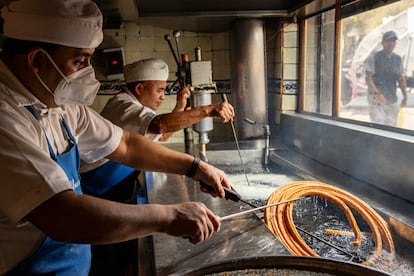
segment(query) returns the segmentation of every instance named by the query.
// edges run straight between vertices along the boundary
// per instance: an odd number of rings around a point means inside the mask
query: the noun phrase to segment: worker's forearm
[[[171,205],[148,204],[140,205],[119,203],[89,196],[77,194],[70,189],[54,196],[33,210],[26,218],[46,235],[57,241],[96,244],[105,244],[130,240],[150,234],[160,232],[175,236],[189,237],[190,241],[196,243],[208,239],[214,231],[218,231],[220,227],[220,221],[205,205],[199,202],[187,202]]]
[[[152,141],[141,135],[135,134],[130,132],[124,131],[123,137],[119,146],[108,158],[112,160],[129,166],[141,170],[153,171],[171,173],[180,174],[184,175],[188,170],[190,168],[194,158],[190,155],[186,154],[166,148],[166,147]]]
[[[168,224],[172,217],[171,211],[171,206],[166,205],[150,204],[142,205],[120,204],[114,202],[88,196],[81,197],[88,197],[88,200],[82,200],[79,209],[77,221],[76,225],[82,225],[83,233],[72,237],[74,242],[103,244],[123,241],[145,236],[152,233],[161,232],[165,232]],[[72,230],[76,233],[76,228]],[[81,213],[85,214],[80,216]]]
[[[144,236],[152,233],[169,231],[168,228],[174,219],[176,206],[172,205],[164,205],[154,204],[142,205],[122,204],[86,195],[80,195],[68,190],[53,197],[44,203],[29,214],[28,219],[39,228],[47,235],[56,240],[61,241],[81,243],[104,244],[124,241]]]
[[[184,175],[190,170],[194,164],[194,156],[169,149],[146,138],[144,136],[125,131],[119,146],[108,158],[116,162],[121,163],[139,170],[162,172]],[[218,197],[224,197],[224,191],[222,186],[230,187],[231,186],[225,176],[224,172],[216,168],[205,162],[200,162],[195,169],[191,177],[197,181],[201,181],[209,185],[214,187],[215,193]]]
[[[184,111],[186,106],[184,105],[176,105],[171,112],[177,112]]]
[[[165,133],[174,132],[185,128],[201,120],[209,115],[212,107],[208,105],[209,106],[195,107],[190,110],[177,112],[173,112],[165,114],[161,114],[155,117],[152,121],[149,127],[148,131],[151,133],[161,134]]]
[[[120,204],[113,202],[106,202],[104,206],[96,206],[96,214],[91,215],[94,219],[83,216],[84,221],[80,222],[85,232],[77,238],[77,242],[103,244],[124,241],[141,237],[154,233],[161,232],[166,232],[168,226],[173,218],[173,206],[156,204],[135,205],[127,204]],[[93,198],[93,200],[99,201],[101,199]]]

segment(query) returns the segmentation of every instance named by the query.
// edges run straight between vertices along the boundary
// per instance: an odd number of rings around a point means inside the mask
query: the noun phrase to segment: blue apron
[[[81,181],[82,189],[88,194],[95,196],[102,197],[106,193],[115,187],[120,185],[131,186],[135,183],[136,178],[139,172],[132,168],[122,164],[110,160],[105,163],[99,167],[87,172],[81,174]]]
[[[22,262],[7,275],[48,275],[71,276],[75,275],[84,276],[88,275],[90,269],[91,259],[90,244],[77,244],[53,241],[50,237],[46,237],[39,249],[31,256]],[[61,123],[69,143],[68,149],[60,155],[56,155],[47,137],[46,138],[51,158],[57,162],[65,172],[70,182],[72,183],[74,191],[79,194],[82,194],[78,173],[80,165],[80,157],[77,144],[65,120],[62,117]],[[26,108],[36,117],[30,106]]]

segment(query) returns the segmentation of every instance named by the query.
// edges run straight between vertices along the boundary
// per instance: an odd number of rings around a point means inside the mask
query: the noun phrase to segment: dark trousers
[[[136,239],[119,243],[104,245],[92,245],[91,248],[92,255],[91,268],[89,275],[92,276],[100,276],[104,275],[113,276],[122,276],[137,275],[137,268],[138,262],[137,249],[138,241]],[[137,171],[120,183],[104,194],[98,195],[94,195],[94,194],[84,190],[84,193],[110,200],[123,203],[137,204],[137,191],[139,188],[138,178],[139,172]]]

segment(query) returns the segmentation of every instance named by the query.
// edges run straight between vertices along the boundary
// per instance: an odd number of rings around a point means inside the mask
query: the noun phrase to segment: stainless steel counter
[[[181,275],[201,266],[238,258],[283,255],[291,255],[260,219],[254,214],[250,214],[232,220],[223,222],[220,231],[207,241],[194,245],[185,239],[173,237],[163,234],[155,234],[150,238],[140,240],[141,251],[139,255],[140,275]],[[223,216],[251,208],[247,205],[240,202],[234,202],[212,197],[200,191],[198,183],[186,177],[182,176],[160,173],[147,173],[146,178],[149,203],[171,204],[189,200],[204,202],[216,215]]]
[[[332,170],[327,167],[315,163],[281,147],[276,147],[271,156],[272,167],[267,168],[271,174],[261,173],[261,160],[262,150],[246,149],[242,151],[243,159],[248,164],[247,169],[251,183],[255,183],[258,189],[243,189],[244,177],[239,177],[242,167],[236,151],[232,149],[211,151],[207,154],[212,163],[226,171],[238,191],[249,200],[248,196],[255,194],[253,198],[262,200],[262,193],[268,192],[264,184],[274,188],[283,183],[293,181],[297,178],[307,180],[318,180],[335,185],[355,194],[381,213],[390,224],[394,239],[398,249],[398,258],[407,263],[408,271],[412,272],[412,227],[412,216],[408,217],[413,205],[398,198],[391,196],[375,187],[366,184]],[[217,233],[208,241],[195,245],[184,239],[161,234],[154,235],[139,241],[139,275],[189,275],[198,269],[215,266],[225,263],[236,265],[250,260],[271,257],[287,257],[292,256],[260,219],[254,213],[229,221],[222,222],[221,232]],[[201,192],[197,183],[188,178],[182,176],[160,173],[148,173],[146,179],[149,203],[171,204],[189,200],[204,202],[216,215],[223,216],[251,208],[242,202],[237,203],[215,198]],[[404,272],[400,275],[408,275],[404,269],[405,265],[401,265]]]

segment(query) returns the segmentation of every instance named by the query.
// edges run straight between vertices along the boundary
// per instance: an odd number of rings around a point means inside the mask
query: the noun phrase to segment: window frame
[[[342,54],[340,49],[342,36],[342,20],[351,16],[363,13],[369,10],[387,6],[399,2],[398,0],[388,1],[386,3],[382,1],[377,1],[369,3],[362,3],[359,1],[346,1],[342,3],[338,0],[336,4],[332,5],[313,13],[298,18],[299,44],[299,90],[297,102],[297,108],[296,112],[312,116],[363,126],[414,136],[414,130],[401,128],[352,119],[339,116],[340,110],[341,73],[341,58]],[[335,14],[334,45],[333,70],[333,83],[331,115],[324,114],[305,110],[306,86],[306,76],[307,70],[306,66],[307,50],[307,24],[309,19],[333,10]]]

